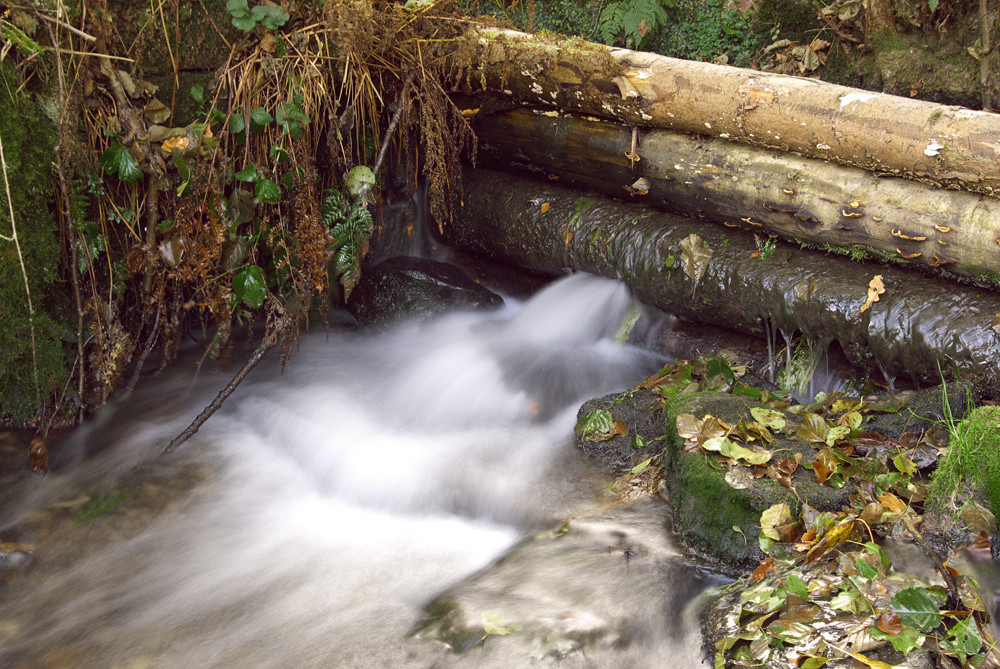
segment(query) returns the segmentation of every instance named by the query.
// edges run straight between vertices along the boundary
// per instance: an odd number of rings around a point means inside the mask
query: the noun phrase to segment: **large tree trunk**
[[[757,334],[780,331],[791,337],[797,331],[822,343],[837,341],[852,362],[883,370],[889,378],[902,373],[929,384],[957,369],[995,397],[1000,379],[1000,335],[995,331],[1000,314],[1000,295],[925,280],[919,272],[893,267],[877,268],[783,244],[762,254],[752,234],[657,211],[651,207],[583,196],[581,192],[503,173],[479,170],[466,172],[464,209],[443,232],[450,244],[524,267],[553,274],[575,269],[624,280],[640,299],[684,318]],[[697,280],[689,274],[687,257],[692,249],[705,270]],[[868,295],[877,275],[884,291],[874,303]],[[703,239],[691,246],[693,232]]]
[[[471,36],[470,47],[454,58],[456,66],[467,69],[461,80],[464,92],[487,91],[504,96],[515,104],[536,104],[613,119],[635,126],[652,126],[723,138],[830,160],[884,174],[893,174],[990,194],[1000,194],[1000,115],[886,95],[805,79],[604,47],[576,40],[557,41],[512,31],[482,29]]]
[[[772,150],[655,128],[638,130],[596,119],[520,108],[499,114],[479,115],[473,124],[480,144],[480,164],[527,171],[622,198],[819,246],[866,247],[888,257],[950,271],[1000,286],[1000,204],[992,198],[963,191],[945,190],[899,178],[874,176],[864,170]]]

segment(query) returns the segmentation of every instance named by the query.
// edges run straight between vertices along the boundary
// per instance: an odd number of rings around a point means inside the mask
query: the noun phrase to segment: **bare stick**
[[[397,102],[398,106],[387,130],[374,167],[372,172],[377,175],[382,165],[391,139],[405,108],[405,97],[412,81],[412,76],[405,84]]]
[[[230,382],[181,434],[174,438],[163,450],[163,454],[169,453],[193,436],[200,428],[222,405],[227,398],[235,391],[238,386],[257,365],[263,359],[265,355],[278,341],[278,333],[282,328],[284,319],[280,319],[272,332],[265,335],[264,339],[248,360],[234,376]]]
[[[124,391],[124,398],[130,396],[140,376],[143,365],[151,351],[159,334],[158,323],[162,309],[158,307],[151,333],[137,361],[135,369]]]

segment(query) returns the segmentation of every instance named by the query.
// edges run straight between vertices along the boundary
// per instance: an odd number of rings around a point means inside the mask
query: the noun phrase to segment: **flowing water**
[[[151,465],[148,461],[202,409],[233,372],[204,375],[193,390],[187,377],[156,376],[139,387],[133,396],[54,447],[51,474],[4,490],[0,540],[34,544],[32,561],[0,584],[0,667],[533,667],[701,667],[698,635],[685,606],[706,584],[677,554],[666,526],[666,505],[658,499],[610,510],[601,506],[601,482],[573,445],[572,429],[581,400],[630,386],[662,362],[646,351],[613,343],[614,333],[631,306],[628,292],[616,282],[579,275],[557,282],[522,305],[510,302],[500,313],[452,314],[427,323],[409,323],[379,335],[336,328],[306,336],[281,375],[276,360],[265,361],[181,451]],[[484,642],[459,655],[440,642],[410,636],[428,604],[443,592],[521,629],[506,636],[483,634]],[[87,499],[128,496],[121,508],[84,524],[75,520]],[[569,532],[543,538],[570,517]]]

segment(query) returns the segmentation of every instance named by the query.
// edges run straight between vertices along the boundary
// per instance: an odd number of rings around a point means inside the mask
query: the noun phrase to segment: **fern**
[[[369,238],[374,228],[373,218],[363,199],[348,199],[341,191],[329,190],[321,203],[320,213],[323,223],[330,228],[332,239],[329,247],[334,254],[334,271],[345,291],[345,299],[349,297],[360,276],[360,264],[367,251]]]
[[[649,40],[650,36],[660,29],[667,21],[666,7],[674,7],[676,3],[672,0],[618,0],[607,4],[600,17],[600,32],[605,43],[612,45],[622,40],[627,48],[642,49]]]
[[[39,45],[19,28],[12,23],[0,17],[0,39],[8,40],[19,50],[29,55],[40,54],[44,49]]]

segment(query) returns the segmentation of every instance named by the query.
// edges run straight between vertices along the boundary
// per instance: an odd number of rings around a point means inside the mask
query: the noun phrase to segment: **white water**
[[[699,667],[700,649],[679,614],[696,574],[677,559],[663,522],[662,503],[618,516],[598,514],[571,524],[570,539],[541,544],[530,554],[491,567],[491,563],[520,540],[593,506],[600,494],[571,439],[575,415],[582,399],[631,386],[660,362],[646,352],[613,344],[612,335],[630,306],[628,292],[618,283],[580,275],[556,283],[523,306],[509,306],[499,313],[455,314],[424,324],[408,324],[384,335],[337,331],[308,335],[280,377],[276,361],[264,362],[177,456],[158,468],[206,464],[209,478],[153,519],[127,532],[129,502],[111,516],[44,535],[54,524],[52,506],[91,491],[145,485],[133,469],[180,431],[226,381],[227,375],[202,378],[197,392],[186,392],[187,379],[154,379],[125,406],[111,407],[101,420],[78,431],[62,450],[64,465],[16,496],[23,504],[0,520],[0,541],[34,522],[35,568],[0,589],[0,667],[476,667],[480,666]],[[485,568],[473,581],[492,594],[482,606],[500,609],[518,599],[526,629],[458,655],[440,643],[407,637],[430,600]],[[559,661],[546,655],[528,618],[549,616],[613,622],[621,639],[616,649],[596,643]],[[611,549],[625,541],[634,549],[626,560]]]

